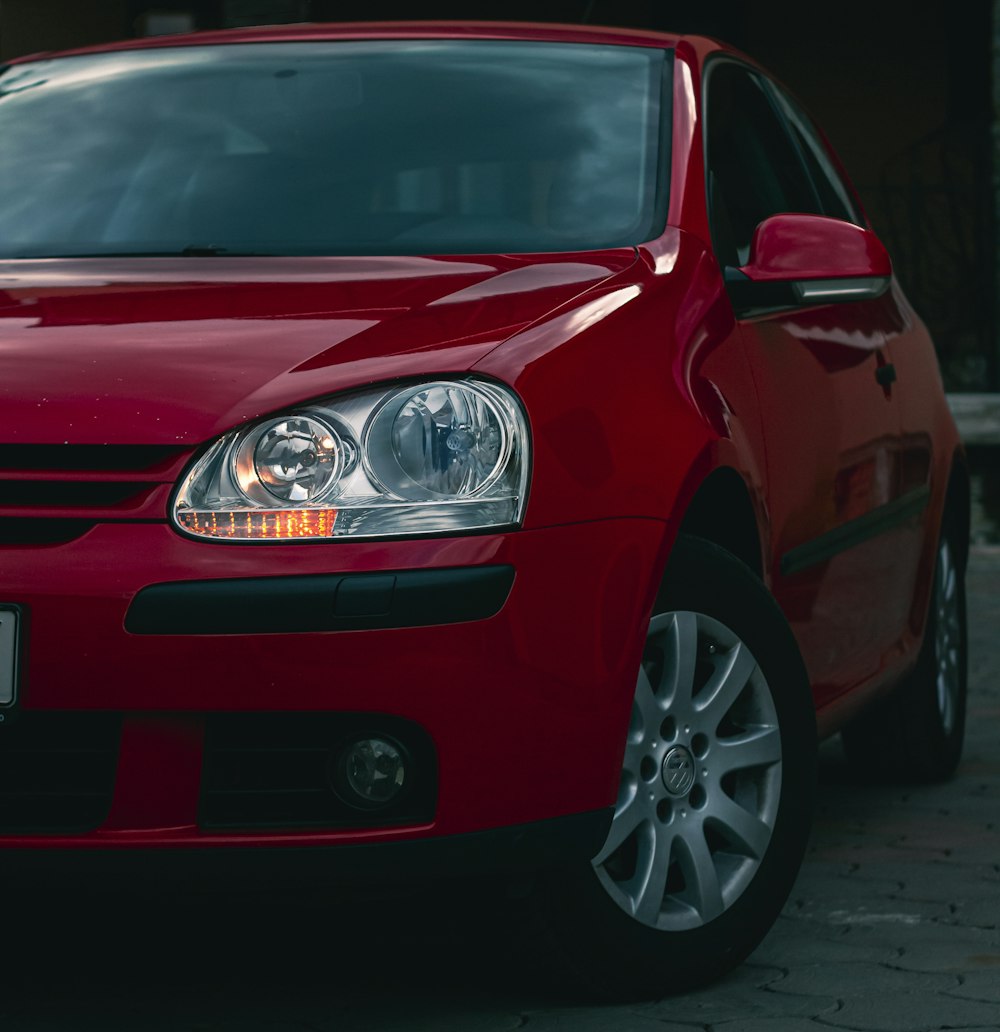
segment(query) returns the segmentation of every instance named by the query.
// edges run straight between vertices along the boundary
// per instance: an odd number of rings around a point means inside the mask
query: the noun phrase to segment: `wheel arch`
[[[923,638],[929,610],[940,536],[947,531],[953,545],[957,550],[958,565],[964,571],[967,565],[969,553],[971,518],[971,482],[964,450],[958,445],[952,456],[943,493],[939,485],[933,496],[931,513],[925,526],[926,537],[918,570],[917,580],[909,615],[909,630],[917,647]]]
[[[760,529],[751,493],[742,475],[735,468],[723,466],[715,469],[698,485],[686,509],[678,532],[707,540],[723,548],[744,562],[759,578],[764,579],[764,552],[762,547]]]
[[[960,550],[960,559],[963,570],[967,564],[971,534],[971,482],[964,450],[958,450],[954,456],[945,496],[944,519],[957,533],[955,543]]]

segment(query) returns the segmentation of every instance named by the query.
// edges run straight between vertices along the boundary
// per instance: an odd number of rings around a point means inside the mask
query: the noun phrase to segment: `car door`
[[[819,705],[876,674],[889,658],[900,637],[912,591],[912,575],[900,569],[899,558],[909,524],[899,518],[899,421],[884,330],[892,301],[885,296],[831,303],[802,302],[754,308],[734,305],[759,397],[766,462],[772,555],[771,586],[799,641]],[[732,271],[748,263],[754,230],[764,219],[779,213],[819,214],[860,223],[858,212],[814,136],[811,142],[793,108],[758,71],[727,58],[709,66],[706,79],[707,184],[713,245],[721,266]]]

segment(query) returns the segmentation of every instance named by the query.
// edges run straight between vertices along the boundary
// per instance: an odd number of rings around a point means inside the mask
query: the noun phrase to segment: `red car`
[[[232,868],[262,860],[350,879],[532,870],[538,927],[590,983],[616,993],[656,993],[705,981],[741,961],[771,926],[793,882],[808,837],[817,737],[843,731],[849,754],[871,775],[923,779],[946,778],[960,758],[965,706],[964,570],[969,506],[967,473],[930,342],[830,148],[795,99],[744,56],[706,39],[607,29],[494,23],[277,27],[155,39],[13,62],[0,77],[0,847],[7,859],[87,854],[127,866],[157,855]]]

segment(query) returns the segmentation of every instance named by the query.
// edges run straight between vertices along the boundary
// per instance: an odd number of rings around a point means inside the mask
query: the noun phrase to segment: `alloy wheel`
[[[961,659],[963,646],[960,589],[960,579],[948,538],[943,536],[939,547],[932,599],[934,611],[936,699],[944,735],[949,736],[954,730],[962,687]]]
[[[618,906],[640,923],[657,929],[676,930],[700,927],[722,914],[742,893],[758,869],[773,835],[781,790],[782,744],[776,709],[768,683],[748,646],[730,628],[702,613],[675,611],[653,616],[638,677],[615,812],[607,841],[592,863],[600,883]]]

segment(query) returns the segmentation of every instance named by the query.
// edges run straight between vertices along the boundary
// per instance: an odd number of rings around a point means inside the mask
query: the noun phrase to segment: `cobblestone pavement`
[[[834,742],[824,748],[817,823],[807,859],[782,918],[750,960],[722,983],[700,992],[646,1004],[609,1007],[580,1006],[519,965],[516,949],[496,933],[502,903],[485,898],[481,889],[456,886],[412,902],[330,907],[299,891],[198,898],[168,894],[156,885],[128,895],[95,888],[94,895],[26,895],[7,886],[0,954],[0,1031],[5,1032],[93,1029],[135,1032],[488,1032],[524,1028],[538,1032],[717,1032],[815,1032],[822,1028],[886,1032],[928,1032],[940,1029],[1000,1031],[1000,549],[978,549],[970,573],[971,705],[966,756],[956,780],[944,787],[871,789],[854,784]]]

